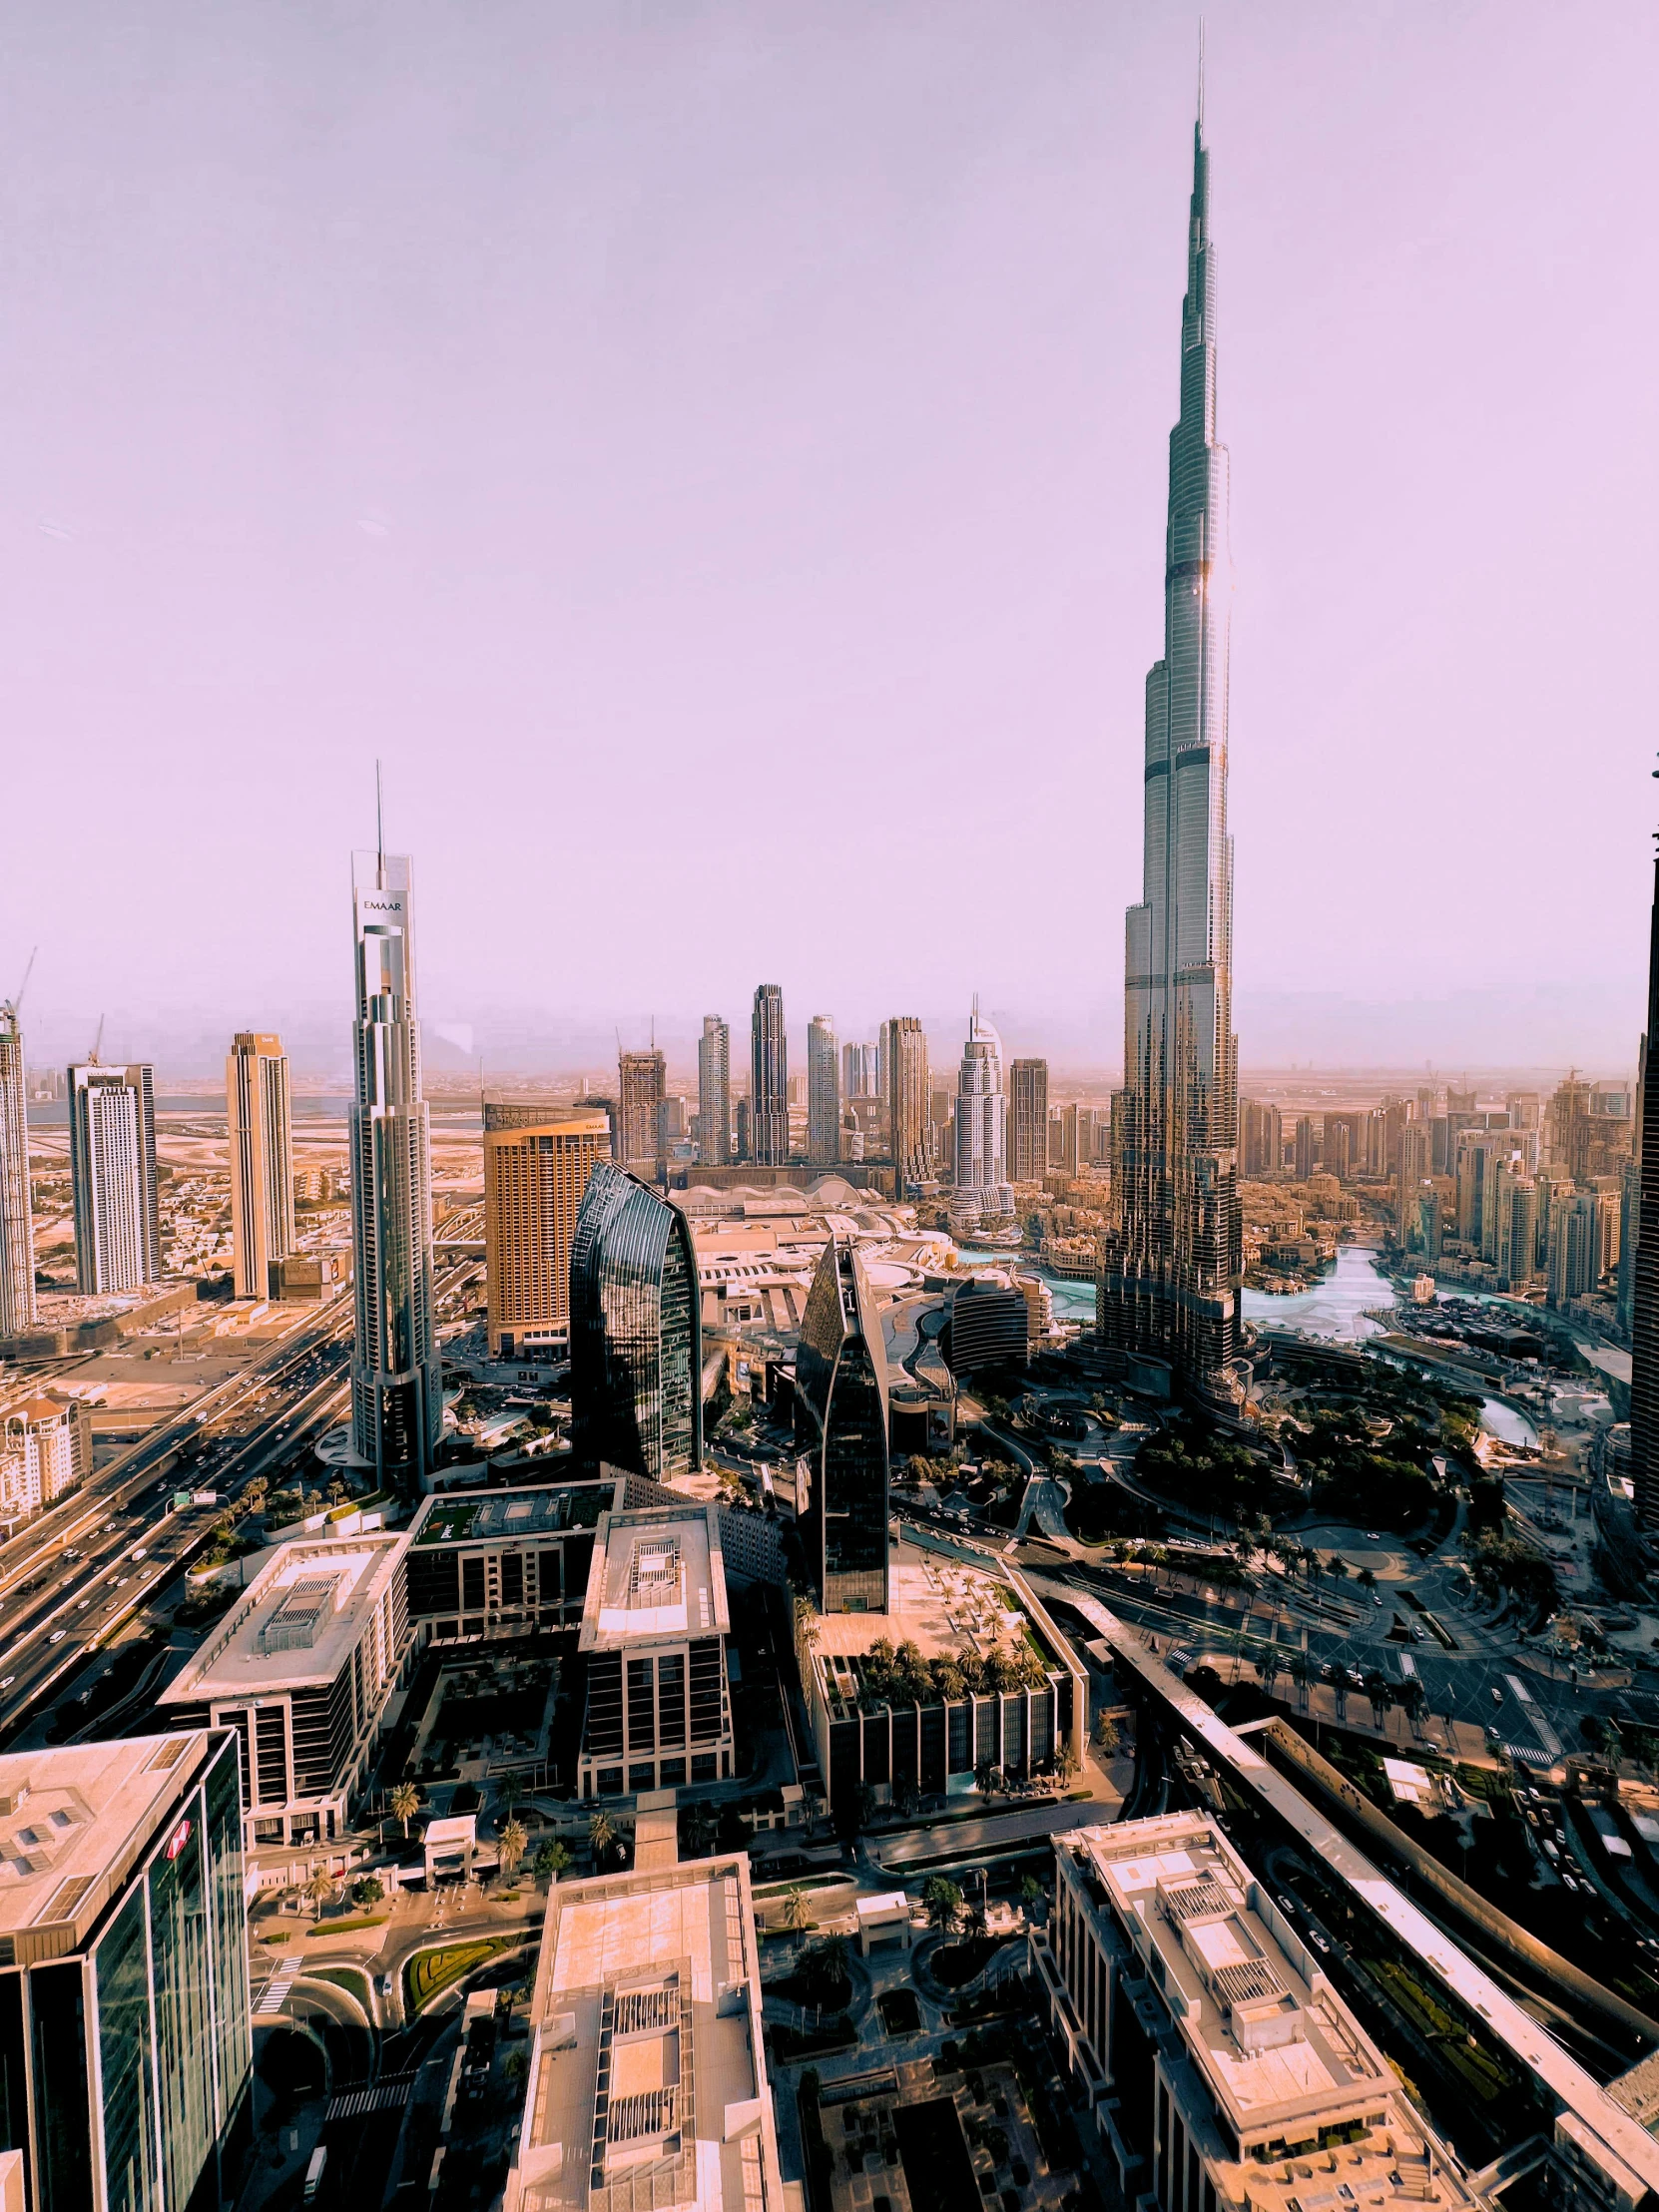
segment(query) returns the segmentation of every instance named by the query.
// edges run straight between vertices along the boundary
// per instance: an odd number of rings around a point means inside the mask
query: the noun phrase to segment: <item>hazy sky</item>
[[[1122,907],[1138,894],[1142,680],[1160,649],[1164,469],[1175,404],[1197,11],[1099,0],[772,5],[96,0],[61,9],[13,4],[0,19],[0,991],[41,939],[26,1022],[40,1058],[82,1049],[107,1008],[107,1051],[175,1057],[241,1023],[344,1042],[349,986],[348,849],[372,839],[372,759],[386,760],[388,842],[414,853],[423,1009],[506,1061],[560,1035],[745,1014],[757,979],[783,983],[794,1031],[823,1009],[854,1035],[891,1010],[946,1016],[975,989],[1021,1041],[1104,1062],[1121,1048]],[[1655,476],[1652,138],[1659,13],[1650,6],[1212,4],[1208,102],[1221,293],[1220,415],[1234,476],[1233,798],[1243,1060],[1629,1061],[1642,1019],[1650,864]]]

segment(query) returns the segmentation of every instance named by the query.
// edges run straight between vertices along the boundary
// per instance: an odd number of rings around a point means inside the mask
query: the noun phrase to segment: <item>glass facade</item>
[[[887,1393],[883,1340],[863,1266],[854,1249],[830,1237],[807,1302],[797,1353],[797,1442],[810,1464],[810,1497],[802,1528],[824,1612],[888,1610],[888,1459]]]
[[[582,1464],[603,1463],[659,1479],[701,1467],[701,1336],[696,1263],[689,1223],[677,1209],[611,1162],[598,1164],[589,1183],[577,1221],[571,1264],[571,1382],[574,1450]]]
[[[1104,1252],[1096,1312],[1102,1343],[1119,1354],[1162,1358],[1183,1382],[1220,1404],[1241,1401],[1250,1376],[1242,1357],[1242,1224],[1237,1183],[1238,1107],[1237,1046],[1231,1015],[1233,848],[1227,821],[1230,602],[1229,459],[1216,434],[1216,313],[1214,261],[1208,235],[1208,154],[1196,131],[1182,337],[1180,413],[1171,437],[1165,590],[1166,648],[1146,684],[1143,898],[1126,913],[1125,1069],[1113,1195],[1118,1222]]]

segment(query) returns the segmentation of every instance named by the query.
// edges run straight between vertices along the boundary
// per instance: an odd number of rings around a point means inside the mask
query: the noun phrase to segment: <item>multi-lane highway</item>
[[[272,1481],[286,1467],[310,1453],[319,1434],[338,1420],[347,1400],[352,1305],[346,1293],[323,1307],[250,1369],[205,1393],[185,1413],[129,1450],[0,1546],[0,1744],[34,1732],[95,1656],[207,1545],[221,1504],[235,1499],[257,1475]],[[437,1283],[439,1312],[465,1290],[478,1270],[470,1263],[447,1270]],[[213,1490],[216,1503],[173,1509],[175,1493]]]

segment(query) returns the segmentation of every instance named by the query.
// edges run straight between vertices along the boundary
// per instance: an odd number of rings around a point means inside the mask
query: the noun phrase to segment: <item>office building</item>
[[[226,1070],[235,1292],[238,1298],[266,1300],[276,1295],[276,1266],[294,1250],[295,1237],[288,1064],[277,1035],[243,1031],[235,1035]]]
[[[570,1265],[577,1213],[595,1166],[610,1156],[609,1117],[584,1106],[556,1106],[546,1101],[485,1102],[483,1151],[488,1350],[492,1358],[526,1359],[561,1355],[568,1348],[570,1325]]]
[[[145,1738],[15,1753],[0,1758],[0,1846],[7,1872],[0,1912],[0,2071],[6,2099],[6,2145],[22,2154],[27,2212],[204,2212],[236,2198],[251,2137],[252,2045],[236,1750],[225,1737]]]
[[[947,1321],[942,1340],[943,1357],[952,1375],[961,1377],[987,1367],[1025,1365],[1033,1347],[1033,1325],[1038,1319],[1021,1284],[979,1276],[951,1286],[947,1293]]]
[[[841,1047],[841,1072],[842,1094],[845,1099],[872,1099],[882,1096],[878,1048],[873,1044],[846,1044]]]
[[[763,984],[756,988],[752,1013],[751,1083],[749,1092],[751,1157],[759,1165],[785,1165],[790,1158],[788,1057],[783,996],[780,985]]]
[[[838,1073],[837,1042],[830,1016],[813,1016],[808,1033],[808,1160],[815,1165],[833,1165],[839,1158],[840,1100]]]
[[[1007,1178],[1014,1184],[1039,1182],[1046,1168],[1049,1068],[1045,1059],[1015,1058],[1008,1067]]]
[[[1420,1204],[1430,1172],[1430,1144],[1428,1131],[1420,1122],[1410,1121],[1401,1125],[1394,1180],[1394,1212],[1397,1240],[1402,1251],[1408,1253],[1419,1248],[1422,1231]]]
[[[664,1053],[655,1049],[619,1053],[619,1160],[629,1171],[644,1178],[661,1182],[666,1174],[666,1136],[664,1124],[666,1073]]]
[[[642,1479],[604,1475],[589,1479],[561,1480],[498,1490],[441,1493],[423,1501],[411,1523],[405,1561],[406,1600],[411,1633],[423,1642],[494,1641],[580,1625],[599,1516],[613,1503],[626,1504],[628,1489],[646,1491]]]
[[[658,1843],[643,1836],[637,1864],[627,1873],[558,1883],[550,1889],[529,2020],[528,2068],[522,2123],[516,2128],[501,2212],[549,2212],[558,2204],[603,2212],[782,2212],[801,2203],[799,2183],[787,2193],[782,2180],[762,2021],[761,1970],[749,1863],[743,1854],[680,1865],[672,1836]]]
[[[1013,1194],[1006,1167],[1006,1099],[1003,1089],[1001,1037],[981,1014],[975,997],[959,1070],[954,1105],[953,1167],[955,1190],[952,1206],[953,1218],[1001,1217],[1013,1212]]]
[[[1636,1110],[1634,1160],[1639,1185],[1630,1290],[1632,1380],[1630,1396],[1631,1466],[1637,1521],[1645,1528],[1659,1527],[1659,1049],[1654,1048],[1659,1036],[1659,855],[1655,858],[1655,891],[1650,918],[1648,1009],[1641,1053],[1641,1088]]]
[[[1080,2094],[1090,2104],[1124,2198],[1178,2212],[1249,2205],[1256,2212],[1298,2212],[1298,2207],[1432,2204],[1447,2212],[1475,2203],[1454,2164],[1408,2103],[1391,2066],[1329,1980],[1326,1968],[1207,1813],[1178,1813],[1074,1831],[1054,1839],[1057,1903],[1031,1950]]]
[[[579,1640],[586,1663],[586,1701],[576,1787],[583,1800],[711,1784],[732,1779],[734,1749],[725,1645],[731,1626],[718,1509],[688,1500],[636,1509],[610,1508],[599,1515]]]
[[[27,1115],[28,1087],[23,1038],[16,1006],[10,1001],[0,1003],[0,1341],[32,1330],[37,1319],[32,1214],[32,1195]]]
[[[92,1415],[87,1401],[48,1392],[37,1392],[0,1406],[0,1515],[9,1521],[34,1513],[86,1479],[93,1467]]]
[[[855,1248],[832,1233],[817,1269],[803,1318],[796,1358],[797,1446],[806,1472],[807,1500],[797,1499],[803,1546],[822,1611],[886,1612],[888,1596],[888,1393],[884,1338],[864,1265]]]
[[[1594,1293],[1604,1271],[1612,1216],[1616,1201],[1605,1193],[1576,1193],[1552,1206],[1548,1238],[1547,1273],[1548,1300],[1551,1307],[1563,1309],[1574,1299]]]
[[[1248,1178],[1277,1173],[1283,1166],[1284,1143],[1281,1111],[1275,1104],[1245,1098],[1241,1102],[1241,1173]]]
[[[381,1483],[411,1490],[424,1489],[442,1429],[441,1372],[434,1339],[428,1110],[422,1096],[412,917],[412,868],[408,856],[359,850],[352,857],[355,1007],[353,1099],[349,1115],[355,1326],[351,1371],[353,1448]]]
[[[1144,897],[1126,916],[1124,1129],[1116,1143],[1122,1170],[1099,1286],[1097,1317],[1102,1346],[1121,1359],[1164,1361],[1182,1384],[1222,1404],[1241,1402],[1250,1377],[1241,1355],[1242,1223],[1237,1186],[1237,1042],[1231,1026],[1233,847],[1227,825],[1229,608],[1231,593],[1228,454],[1216,436],[1216,299],[1209,232],[1209,161],[1200,120],[1195,132],[1182,342],[1180,414],[1171,439],[1165,578],[1165,652],[1147,679],[1144,796]]]
[[[702,1350],[697,1262],[688,1218],[654,1191],[610,1162],[595,1166],[578,1215],[571,1262],[571,1390],[574,1451],[584,1471],[602,1464],[663,1480],[698,1469],[702,1462]]]
[[[409,1647],[403,1560],[408,1537],[381,1532],[325,1541],[296,1540],[280,1546],[156,1700],[158,1716],[172,1729],[233,1729],[239,1742],[247,1849],[281,1854],[288,1848],[324,1844],[344,1835],[351,1825],[354,1798],[375,1750],[384,1703],[398,1683]]]
[[[889,1147],[894,1169],[894,1199],[902,1200],[910,1189],[932,1178],[932,1164],[928,1140],[930,1091],[926,1038],[918,1018],[904,1015],[884,1022],[881,1033],[881,1058],[887,1108]]]
[[[134,1289],[160,1279],[162,1261],[156,1152],[153,1070],[149,1065],[107,1066],[94,1061],[68,1070],[70,1134],[78,1287],[82,1293],[108,1293]]]
[[[702,1036],[699,1041],[699,1093],[698,1138],[699,1158],[704,1164],[724,1166],[732,1162],[732,1110],[730,1076],[730,1033],[728,1024],[718,1016],[704,1016]]]

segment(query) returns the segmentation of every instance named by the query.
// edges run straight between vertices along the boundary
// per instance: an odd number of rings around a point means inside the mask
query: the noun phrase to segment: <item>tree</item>
[[[975,1787],[987,1801],[996,1794],[1003,1780],[994,1762],[986,1759],[979,1761],[974,1770]]]
[[[371,1873],[365,1873],[353,1882],[350,1892],[351,1901],[360,1910],[366,1910],[383,1901],[384,1892],[379,1877]]]
[[[565,1844],[557,1839],[548,1839],[539,1846],[533,1864],[533,1872],[536,1878],[552,1886],[570,1869],[572,1856]]]
[[[1038,1912],[1039,1907],[1046,1908],[1047,1893],[1043,1887],[1034,1877],[1027,1875],[1022,1881],[1019,1888],[1019,1898],[1028,1923],[1040,1925],[1046,1920],[1046,1911]]]
[[[589,1817],[587,1828],[588,1840],[596,1861],[600,1863],[618,1844],[618,1829],[612,1816],[604,1807],[597,1807]]]
[[[421,1795],[419,1789],[409,1780],[398,1781],[389,1794],[388,1805],[392,1816],[400,1820],[405,1842],[408,1836],[409,1823],[421,1806]]]
[[[1117,1751],[1119,1744],[1119,1731],[1114,1721],[1103,1712],[1096,1719],[1093,1730],[1093,1741],[1095,1749],[1108,1757]]]
[[[313,1905],[313,1917],[319,1919],[324,1907],[333,1902],[337,1894],[337,1886],[333,1877],[326,1869],[318,1869],[311,1876],[304,1888],[304,1893]]]
[[[515,1816],[507,1821],[500,1833],[498,1845],[499,1863],[502,1872],[510,1881],[522,1862],[527,1848],[528,1838],[523,1824]]]
[[[1375,1588],[1377,1578],[1374,1570],[1367,1566],[1359,1570],[1358,1579],[1361,1586],[1369,1592]]]
[[[799,1936],[814,1925],[807,1891],[800,1885],[794,1885],[786,1892],[782,1902],[780,1917],[786,1930]]]
[[[1063,1789],[1069,1787],[1078,1773],[1078,1758],[1069,1741],[1063,1741],[1055,1752],[1053,1761],[1055,1772]]]
[[[498,1787],[497,1795],[502,1809],[509,1812],[514,1808],[524,1794],[524,1787],[521,1777],[510,1773],[503,1778]]]
[[[1364,1688],[1372,1706],[1375,1724],[1380,1730],[1382,1726],[1391,1696],[1391,1686],[1387,1677],[1377,1668],[1367,1671],[1364,1680]]]
[[[928,1923],[941,1935],[949,1935],[955,1930],[962,1911],[962,1892],[956,1884],[945,1877],[935,1875],[927,1879],[922,1886],[921,1900]]]

